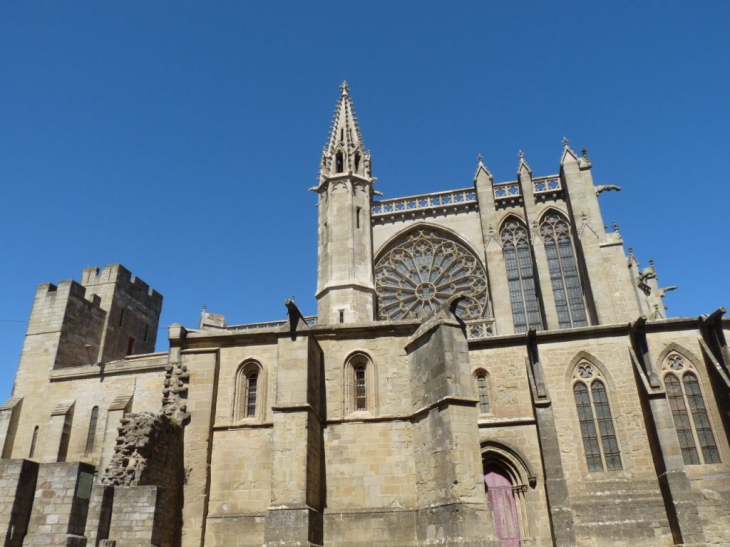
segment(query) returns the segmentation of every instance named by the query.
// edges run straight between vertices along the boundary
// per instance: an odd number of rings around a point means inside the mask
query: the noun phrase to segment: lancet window
[[[504,224],[500,234],[508,281],[512,311],[514,328],[516,333],[524,333],[531,327],[542,331],[542,322],[539,302],[537,297],[532,256],[527,228],[521,221],[514,217],[510,217]]]
[[[237,375],[235,401],[235,417],[239,420],[250,418],[257,418],[261,416],[262,403],[264,383],[263,380],[263,371],[259,363],[253,361],[249,361],[240,367]]]
[[[550,276],[560,328],[567,328],[587,326],[588,322],[571,234],[570,227],[566,219],[556,212],[550,211],[543,219],[540,229],[540,234],[544,242],[548,263]]]
[[[358,352],[348,358],[345,364],[344,375],[344,384],[345,412],[348,413],[366,411],[374,414],[377,399],[375,391],[376,385],[374,365],[368,355]]]
[[[596,367],[589,362],[583,361],[575,368],[573,390],[578,415],[588,471],[621,470],[622,466],[620,452],[612,418],[605,381]]]
[[[480,413],[485,414],[490,412],[488,377],[487,372],[482,369],[478,369],[475,374],[475,378],[478,398],[479,402],[478,407]]]
[[[664,382],[668,399],[684,462],[687,465],[720,463],[719,453],[715,440],[702,394],[697,374],[679,353],[671,353],[665,360],[663,368],[666,372]]]
[[[436,309],[453,294],[462,293],[467,297],[458,305],[456,313],[464,320],[488,318],[488,295],[485,269],[477,257],[462,244],[442,231],[430,228],[422,228],[411,232],[396,241],[375,265],[375,276],[379,319],[401,319],[417,317]]]

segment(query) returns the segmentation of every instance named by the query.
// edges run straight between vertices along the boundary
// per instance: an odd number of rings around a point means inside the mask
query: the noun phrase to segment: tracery
[[[478,259],[464,246],[442,232],[427,227],[409,233],[398,241],[380,258],[375,267],[375,276],[379,319],[401,319],[420,316],[436,309],[453,294],[462,293],[466,297],[458,306],[456,313],[465,320],[486,318],[488,313],[488,294],[485,270]]]

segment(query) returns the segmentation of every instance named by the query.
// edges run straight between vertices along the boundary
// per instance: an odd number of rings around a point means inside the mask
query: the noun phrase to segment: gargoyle
[[[600,195],[602,192],[607,191],[621,191],[621,187],[616,185],[612,185],[608,184],[610,185],[600,185],[595,187],[596,195]]]

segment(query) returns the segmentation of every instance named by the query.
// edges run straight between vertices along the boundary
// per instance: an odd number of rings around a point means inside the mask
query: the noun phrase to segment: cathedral
[[[698,317],[667,317],[654,264],[642,268],[630,247],[627,254],[618,228],[605,228],[599,201],[618,186],[595,184],[587,152],[576,153],[565,138],[553,174],[534,174],[521,152],[514,180],[497,182],[479,157],[473,181],[456,189],[392,199],[380,198],[347,83],[342,84],[311,200],[317,202],[318,260],[317,316],[304,316],[293,301],[283,302],[281,321],[238,325],[205,310],[196,326],[169,325],[169,351],[154,352],[163,296],[119,264],[83,270],[82,279],[40,284],[34,299],[12,395],[0,408],[0,530],[5,546],[208,547],[261,546],[408,547],[436,545],[469,547],[730,545],[730,352],[725,338],[730,326],[723,307]]]

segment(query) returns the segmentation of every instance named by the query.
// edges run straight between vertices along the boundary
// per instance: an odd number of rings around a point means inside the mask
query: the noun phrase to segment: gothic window
[[[490,412],[490,408],[488,384],[488,373],[482,369],[478,369],[475,374],[475,378],[478,398],[479,402],[478,406],[480,414],[486,414]]]
[[[344,170],[344,160],[343,153],[341,152],[337,152],[336,155],[335,159],[336,169],[336,173],[342,173]]]
[[[666,359],[663,368],[668,371],[664,377],[665,388],[680,446],[685,465],[720,463],[719,454],[700,387],[697,375],[678,353],[672,353]]]
[[[521,221],[514,217],[510,217],[504,224],[501,233],[502,246],[508,281],[515,333],[524,333],[532,326],[537,330],[542,330],[542,323],[539,303],[536,292],[533,263],[528,234],[526,227]]]
[[[462,244],[449,237],[446,233],[430,228],[423,228],[409,233],[397,240],[375,265],[376,288],[379,318],[396,320],[420,316],[437,308],[452,295],[462,293],[466,297],[458,306],[456,313],[464,320],[488,318],[488,296],[485,270],[480,261]]]
[[[543,219],[540,229],[540,233],[544,242],[560,328],[567,328],[587,326],[588,322],[570,230],[567,220],[556,212],[549,212]]]
[[[89,454],[93,451],[95,444],[96,431],[98,419],[99,406],[94,406],[91,412],[87,437],[85,453]]]
[[[573,390],[578,415],[586,460],[589,471],[622,470],[620,452],[614,427],[605,382],[597,368],[587,362],[583,361],[575,368]]]
[[[374,413],[376,400],[375,393],[375,377],[374,366],[368,355],[358,352],[349,357],[345,365],[344,375],[344,386],[345,410],[346,414],[365,411]]]
[[[235,399],[235,418],[239,420],[254,418],[258,418],[263,415],[262,406],[262,401],[264,392],[263,371],[260,365],[254,361],[250,361],[240,367],[237,375]]]

